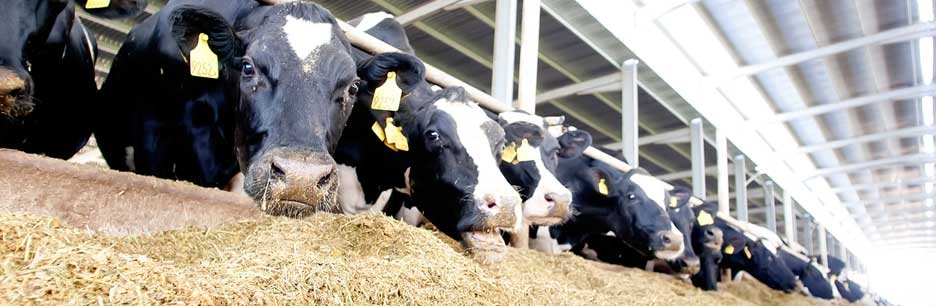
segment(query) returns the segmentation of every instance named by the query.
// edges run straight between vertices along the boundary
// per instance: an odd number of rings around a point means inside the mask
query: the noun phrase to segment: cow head
[[[689,204],[689,201],[692,196],[691,191],[687,187],[678,186],[669,192],[669,200],[667,204],[667,213],[676,228],[682,233],[684,249],[681,255],[675,259],[667,261],[671,268],[678,273],[682,273],[692,275],[698,273],[700,264],[700,260],[694,249],[691,236],[693,232],[696,222],[696,216]]]
[[[717,219],[716,223],[722,231],[724,236],[724,242],[722,248],[722,266],[730,268],[736,271],[745,271],[755,278],[771,288],[791,293],[797,286],[796,278],[794,274],[776,254],[761,242],[750,238],[738,230]]]
[[[501,114],[500,119],[506,134],[505,138],[506,144],[499,167],[509,183],[517,187],[523,201],[523,217],[532,224],[543,225],[552,225],[564,222],[571,214],[570,208],[572,195],[570,191],[558,181],[554,174],[558,163],[558,156],[559,144],[555,137],[545,132],[542,122],[537,122],[538,118],[522,113],[510,112]]]
[[[87,0],[74,1],[68,0],[20,0],[7,3],[0,13],[0,66],[0,115],[12,117],[22,116],[31,112],[33,105],[32,99],[34,84],[30,75],[32,63],[36,58],[47,54],[60,56],[65,48],[65,41],[52,33],[58,19],[66,23],[59,26],[67,34],[74,21],[74,5],[85,7]],[[147,0],[113,0],[105,7],[87,10],[90,14],[105,18],[117,18],[133,16],[143,11],[147,4]]]
[[[414,202],[432,223],[448,235],[462,239],[469,248],[476,250],[482,261],[486,261],[485,256],[501,256],[504,245],[497,229],[518,229],[521,221],[520,197],[499,171],[496,158],[504,146],[504,130],[494,121],[490,119],[478,105],[468,100],[463,88],[455,87],[441,90],[433,101],[416,112],[413,122],[403,127],[409,140],[413,163],[409,175]],[[499,260],[493,257],[489,260]]]
[[[718,208],[716,202],[707,202],[701,205],[692,208],[696,217],[693,224],[691,240],[692,246],[694,250],[700,259],[700,271],[696,274],[692,276],[692,281],[695,286],[705,290],[717,290],[717,279],[719,275],[719,265],[722,259],[722,254],[721,249],[723,242],[723,233],[714,223]]]
[[[335,148],[356,97],[358,87],[354,63],[350,55],[350,45],[331,14],[316,4],[305,2],[290,2],[256,10],[239,22],[239,33],[219,15],[202,7],[183,5],[171,12],[172,32],[184,55],[189,53],[199,41],[201,33],[207,34],[209,47],[232,73],[230,86],[240,96],[236,108],[235,140],[241,171],[245,173],[245,191],[256,200],[264,211],[278,215],[303,216],[319,210],[336,210],[337,167],[330,154]]]

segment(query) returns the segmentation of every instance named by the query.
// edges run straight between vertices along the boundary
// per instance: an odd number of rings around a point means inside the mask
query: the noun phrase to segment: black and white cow
[[[573,192],[572,210],[576,212],[570,220],[554,229],[560,248],[569,249],[580,244],[590,235],[606,233],[610,231],[617,238],[642,254],[661,259],[675,259],[684,251],[683,236],[673,224],[666,212],[667,190],[666,184],[648,175],[634,171],[623,173],[601,162],[581,155],[573,158],[561,158],[555,176]],[[570,131],[559,137],[561,157],[568,151],[574,152],[581,151],[591,143],[590,135],[581,131]]]
[[[504,143],[504,131],[495,121],[491,120],[477,104],[468,100],[463,89],[456,87],[433,91],[425,80],[423,64],[411,54],[387,53],[370,56],[361,52],[358,56],[358,74],[363,79],[357,105],[353,111],[336,153],[342,184],[339,201],[343,212],[352,214],[373,210],[381,210],[398,216],[410,223],[418,223],[423,216],[441,231],[473,248],[482,261],[497,261],[502,254],[497,231],[519,228],[520,198],[498,169],[496,159]],[[381,86],[387,85],[391,71],[400,91],[399,106],[394,110],[372,107],[375,93]],[[400,25],[391,19],[379,22],[399,30],[387,32],[382,28],[361,28],[361,22],[372,23],[368,16],[351,22],[370,34],[394,43],[405,43],[402,49],[411,53]],[[403,133],[405,146],[388,140],[393,128]],[[482,254],[489,249],[497,251],[489,254]]]
[[[203,186],[223,187],[238,171],[245,175],[244,190],[268,213],[301,217],[319,210],[337,210],[336,200],[338,183],[336,164],[330,154],[336,148],[342,129],[355,101],[358,87],[350,45],[331,14],[317,4],[297,1],[274,5],[248,0],[173,0],[162,10],[133,29],[119,52],[102,92],[106,106],[103,121],[108,123],[98,131],[98,141],[108,164],[113,168],[162,177],[187,180]],[[217,78],[194,77],[189,63],[206,56],[206,48],[215,55],[219,64],[215,70],[213,61],[200,60],[198,68],[209,67],[208,72],[217,72]]]
[[[69,158],[84,146],[92,132],[96,102],[97,86],[94,79],[95,72],[94,67],[97,51],[95,40],[76,16],[76,6],[84,8],[88,0],[18,0],[7,2],[0,11],[0,147],[17,149],[58,158]],[[105,7],[86,9],[92,15],[107,18],[131,17],[141,12],[147,4],[147,0],[112,0]]]
[[[555,137],[547,133],[544,119],[521,112],[506,112],[499,115],[499,120],[506,133],[506,144],[499,166],[501,171],[511,185],[515,186],[519,192],[522,200],[524,225],[519,232],[510,235],[511,244],[516,247],[527,248],[529,244],[529,230],[531,225],[549,226],[556,225],[566,221],[571,215],[571,207],[572,193],[555,176],[555,170],[558,165],[559,144]]]
[[[793,273],[777,255],[776,247],[764,245],[769,242],[747,234],[740,229],[729,224],[720,217],[716,217],[714,223],[723,232],[724,242],[722,248],[722,259],[720,263],[721,268],[731,269],[734,276],[743,271],[771,288],[787,292],[791,292],[797,289],[796,277]],[[703,262],[702,270],[708,269]]]
[[[696,218],[691,237],[693,247],[700,260],[700,269],[698,273],[694,274],[691,278],[692,283],[697,287],[709,291],[713,291],[717,290],[718,279],[720,271],[719,265],[722,259],[723,232],[714,224],[714,219],[718,211],[717,202],[707,202],[693,208]]]
[[[832,287],[829,281],[819,267],[817,263],[804,255],[795,253],[791,250],[786,248],[779,248],[778,255],[803,284],[811,296],[824,299],[833,299],[834,295]]]

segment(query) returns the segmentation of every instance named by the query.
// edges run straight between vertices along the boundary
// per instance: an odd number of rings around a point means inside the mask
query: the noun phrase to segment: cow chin
[[[485,231],[466,232],[461,234],[462,244],[474,260],[482,264],[493,264],[501,262],[506,258],[507,247],[497,229]]]
[[[253,198],[261,210],[272,215],[294,217],[304,217],[319,211],[337,212],[338,178],[336,165],[333,159],[327,154],[304,149],[286,148],[275,148],[264,153],[249,166],[246,175],[245,190],[247,194]]]
[[[15,118],[27,115],[33,111],[34,104],[29,93],[30,89],[28,82],[24,80],[12,71],[8,69],[0,67],[0,114],[11,118]]]

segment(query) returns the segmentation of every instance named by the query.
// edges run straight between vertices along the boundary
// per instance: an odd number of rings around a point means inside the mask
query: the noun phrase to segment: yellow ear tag
[[[833,282],[835,282],[837,280],[837,276],[833,274],[834,275],[831,275],[829,279]]]
[[[402,89],[397,85],[395,72],[388,72],[386,82],[375,90],[372,103],[371,108],[375,110],[398,111],[402,95]]]
[[[703,226],[710,225],[714,223],[713,217],[707,212],[703,210],[704,211],[700,211],[699,215],[697,217],[697,221],[699,225],[699,226]]]
[[[85,9],[90,9],[105,8],[109,6],[110,2],[110,0],[88,0],[85,5]]]
[[[509,163],[516,163],[517,152],[516,143],[512,142],[503,149],[502,156],[502,161]]]
[[[676,197],[670,197],[670,206],[671,208],[675,208],[678,207],[678,198]]]
[[[598,192],[604,195],[608,195],[609,194],[609,190],[605,180],[604,178],[600,178],[598,184]]]
[[[402,133],[402,127],[398,127],[393,124],[393,118],[387,118],[386,121],[387,122],[386,127],[384,131],[386,136],[385,144],[392,149],[397,150],[404,151],[408,151],[408,141],[406,137]]]
[[[735,248],[734,250],[734,246],[729,244],[725,247],[724,252],[726,254],[730,254],[728,255],[734,254]]]
[[[196,47],[190,51],[190,72],[191,76],[214,79],[217,79],[219,74],[219,69],[218,56],[212,52],[208,45],[208,34],[200,33]]]
[[[375,134],[381,141],[385,141],[386,137],[386,136],[383,129],[376,120],[375,122],[372,126],[372,130]]]
[[[745,246],[743,250],[747,258],[750,259],[752,258],[752,255],[748,247],[749,246]]]
[[[532,161],[535,159],[536,149],[530,145],[527,139],[523,139],[520,146],[517,150],[517,159],[519,162]]]

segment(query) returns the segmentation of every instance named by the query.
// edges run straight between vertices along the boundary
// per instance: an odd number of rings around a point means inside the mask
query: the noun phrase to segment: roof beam
[[[412,9],[396,17],[396,21],[403,25],[407,25],[416,21],[422,18],[443,10],[443,9],[460,1],[461,0],[434,0],[436,1],[431,1]]]
[[[865,162],[841,165],[834,167],[821,168],[803,177],[805,179],[828,176],[832,174],[845,173],[891,165],[896,164],[920,164],[930,162],[936,162],[936,155],[924,153],[906,156],[900,156],[889,158],[873,160]]]
[[[671,12],[683,6],[699,2],[702,0],[656,0],[654,1],[647,1],[650,3],[637,9],[636,14],[635,14],[638,20],[644,23],[653,22]]]
[[[893,188],[926,184],[927,183],[936,183],[936,178],[930,177],[920,177],[915,179],[903,180],[898,179],[898,180],[890,182],[881,182],[864,184],[833,188],[832,191],[836,193],[842,193],[863,190],[874,189]]]
[[[936,134],[936,125],[931,126],[919,126],[895,130],[891,130],[884,132],[866,135],[845,139],[841,139],[813,145],[800,147],[785,153],[808,153],[844,147],[850,145],[878,141],[896,138],[918,137],[920,136]]]
[[[638,139],[638,145],[641,146],[653,144],[665,144],[684,143],[688,143],[690,130],[689,128],[683,128],[640,137]],[[609,144],[602,147],[614,150],[620,150],[623,145],[619,142]]]
[[[884,210],[874,210],[866,211],[860,214],[852,214],[856,219],[861,218],[868,217],[895,216],[898,214],[901,216],[911,214],[916,214],[930,212],[936,213],[936,207],[928,207],[924,205],[920,205],[923,203],[913,203],[916,205],[909,206],[893,207],[889,207]]]
[[[932,95],[936,88],[936,84],[932,85],[921,85],[890,90],[830,103],[825,103],[795,111],[781,113],[765,118],[753,118],[745,122],[746,125],[757,127],[820,115],[832,112],[850,109],[876,103],[887,102],[918,98],[923,96]]]
[[[655,176],[661,180],[668,181],[680,180],[690,178],[692,177],[692,169],[688,170],[669,173]],[[713,176],[717,175],[717,166],[706,167],[705,170],[706,176]]]
[[[554,99],[575,95],[590,94],[589,90],[607,85],[614,85],[618,91],[622,88],[620,84],[622,75],[620,72],[608,75],[581,82],[571,84],[540,93],[536,98],[536,104],[545,103]]]
[[[843,203],[848,207],[866,206],[876,204],[880,204],[900,202],[907,201],[916,201],[930,199],[936,199],[936,194],[918,194],[906,195],[895,197],[874,199],[860,202]]]
[[[736,78],[754,75],[773,69],[794,65],[807,61],[867,46],[885,43],[893,43],[911,40],[936,35],[936,24],[929,22],[915,24],[884,31],[850,40],[844,41],[807,51],[783,56],[767,62],[740,67],[733,71],[724,74],[707,76],[705,80],[717,86]]]

